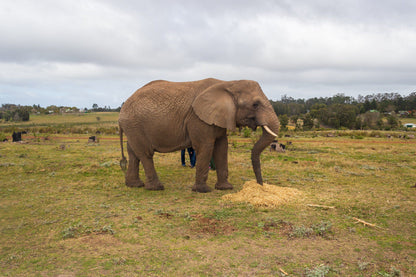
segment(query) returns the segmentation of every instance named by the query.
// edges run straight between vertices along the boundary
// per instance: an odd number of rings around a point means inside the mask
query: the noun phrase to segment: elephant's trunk
[[[262,125],[263,133],[259,140],[255,144],[252,150],[252,155],[251,155],[253,170],[255,174],[257,182],[261,185],[263,185],[263,180],[261,170],[260,160],[260,156],[261,152],[275,140],[279,129],[279,122],[277,116],[273,111],[273,114],[269,116],[267,124]]]

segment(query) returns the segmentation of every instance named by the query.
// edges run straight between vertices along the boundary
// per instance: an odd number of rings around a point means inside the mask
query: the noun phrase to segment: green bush
[[[243,137],[247,138],[251,137],[252,131],[252,130],[247,127],[244,127],[242,131],[243,135]]]

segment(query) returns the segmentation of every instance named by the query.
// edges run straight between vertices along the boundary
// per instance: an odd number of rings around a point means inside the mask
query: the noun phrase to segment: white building
[[[416,124],[410,123],[405,123],[403,126],[407,128],[416,128]]]

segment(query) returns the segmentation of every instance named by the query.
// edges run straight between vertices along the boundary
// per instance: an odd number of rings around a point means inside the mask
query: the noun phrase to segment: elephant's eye
[[[259,104],[258,103],[254,103],[253,105],[253,109],[257,109],[259,106]]]

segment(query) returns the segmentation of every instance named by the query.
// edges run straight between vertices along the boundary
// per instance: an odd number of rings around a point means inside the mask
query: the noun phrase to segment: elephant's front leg
[[[213,153],[214,160],[216,168],[217,176],[217,182],[215,188],[219,190],[224,190],[233,189],[233,185],[228,182],[228,141],[227,136],[222,136],[216,140],[216,141]]]
[[[193,192],[194,191],[205,193],[213,190],[206,184],[208,176],[209,168],[209,163],[212,156],[213,146],[213,144],[205,144],[196,148],[196,179],[195,184],[192,188]]]

